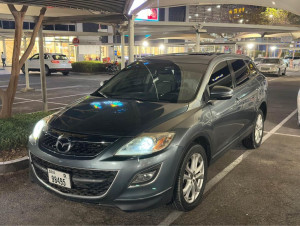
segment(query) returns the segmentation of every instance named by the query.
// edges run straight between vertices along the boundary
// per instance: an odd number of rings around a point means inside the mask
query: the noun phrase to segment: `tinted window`
[[[236,82],[237,86],[238,86],[245,82],[249,78],[250,72],[249,68],[248,67],[243,60],[233,60],[235,61],[231,61],[231,62],[235,75]]]
[[[278,59],[263,59],[261,63],[268,64],[279,64],[280,60]]]
[[[140,61],[130,65],[122,71],[102,87],[99,90],[100,95],[101,93],[108,97],[117,97],[127,99],[138,99],[143,101],[164,102],[170,102],[175,103],[184,102],[188,102],[195,98],[202,78],[208,65],[183,63],[176,63],[166,60],[149,60],[147,61]]]
[[[250,74],[253,75],[255,75],[257,72],[257,70],[254,64],[252,64],[254,63],[248,60],[245,61],[248,66],[250,70]]]
[[[66,55],[54,55],[52,56],[54,60],[67,60],[68,58],[67,59]]]
[[[210,79],[209,84],[210,88],[217,85],[218,86],[224,86],[232,88],[232,77],[228,65],[227,61],[225,61],[217,65],[212,74]]]

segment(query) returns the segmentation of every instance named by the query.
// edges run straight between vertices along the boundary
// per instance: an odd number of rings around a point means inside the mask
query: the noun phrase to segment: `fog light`
[[[130,187],[136,187],[148,184],[154,181],[156,178],[159,172],[161,164],[156,166],[155,166],[141,172],[136,175],[135,176],[132,181],[130,185]]]

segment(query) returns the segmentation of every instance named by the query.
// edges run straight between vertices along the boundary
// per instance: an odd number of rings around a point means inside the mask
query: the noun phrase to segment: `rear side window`
[[[233,87],[232,81],[232,77],[230,71],[227,61],[224,61],[217,65],[212,74],[210,78],[209,84],[210,88],[211,88],[215,86],[225,86],[231,88]]]
[[[67,60],[68,58],[67,59],[66,55],[54,55],[52,56],[54,60]]]
[[[235,76],[237,86],[241,85],[249,79],[250,74],[250,70],[244,61],[245,60],[238,59],[240,60],[235,60],[231,61],[232,66]]]
[[[250,74],[252,75],[256,75],[258,71],[257,70],[254,64],[252,64],[254,63],[249,60],[247,60],[245,61],[248,66],[250,70]]]

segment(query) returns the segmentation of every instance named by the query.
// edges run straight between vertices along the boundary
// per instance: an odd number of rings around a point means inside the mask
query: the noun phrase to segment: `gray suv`
[[[207,172],[209,165],[227,150],[242,141],[245,147],[251,149],[258,148],[261,144],[267,111],[267,83],[265,78],[258,70],[250,58],[239,55],[209,54],[175,54],[150,57],[133,63],[113,77],[92,94],[80,99],[59,112],[43,119],[37,123],[29,139],[30,173],[32,179],[47,189],[62,197],[77,201],[116,206],[125,211],[140,210],[171,202],[178,210],[188,211],[196,207],[201,201],[207,178]]]

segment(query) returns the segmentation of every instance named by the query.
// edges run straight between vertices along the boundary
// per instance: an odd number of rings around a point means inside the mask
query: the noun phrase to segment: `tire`
[[[63,72],[61,73],[65,76],[68,76],[69,74],[69,72]]]
[[[23,65],[21,69],[22,72],[25,76],[25,65]]]
[[[284,71],[282,74],[284,77],[286,74],[286,69],[287,71],[286,67]]]
[[[180,166],[178,175],[176,179],[173,200],[173,207],[180,211],[189,211],[197,207],[202,200],[203,194],[205,187],[207,179],[207,168],[208,166],[206,153],[204,149],[201,145],[194,143],[187,152]],[[193,171],[193,168],[199,168],[199,174],[200,178],[196,179],[197,172]],[[197,166],[195,167],[192,166],[192,159],[197,162]],[[184,190],[186,190],[186,194],[184,196]],[[189,167],[190,173],[187,170]],[[195,196],[193,198],[193,191]]]
[[[51,72],[48,66],[46,64],[45,66],[45,74],[46,76],[50,76],[51,74]]]
[[[243,145],[248,149],[256,149],[260,147],[262,142],[264,127],[264,115],[261,109],[259,109],[257,113],[256,119],[255,121],[253,130],[251,134],[242,141]]]
[[[280,77],[281,75],[281,69],[279,69],[277,76]]]

